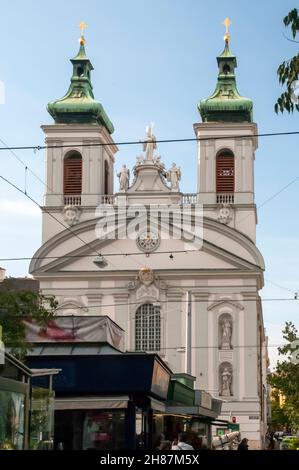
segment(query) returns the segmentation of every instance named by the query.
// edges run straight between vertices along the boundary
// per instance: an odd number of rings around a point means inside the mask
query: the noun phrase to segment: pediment
[[[92,275],[108,272],[113,272],[119,274],[138,270],[145,265],[151,265],[154,270],[171,272],[176,271],[213,272],[225,270],[236,270],[261,272],[263,268],[263,259],[254,244],[245,236],[238,232],[211,219],[203,219],[203,242],[201,248],[194,248],[195,244],[183,239],[162,239],[158,250],[148,256],[137,248],[135,240],[127,239],[120,239],[114,240],[108,239],[100,240],[95,238],[95,229],[98,219],[94,219],[77,224],[71,229],[81,237],[88,242],[88,246],[84,244],[68,230],[64,230],[45,243],[35,254],[30,266],[30,272],[37,277],[44,274],[65,273],[86,273]],[[98,253],[103,254],[109,262],[105,269],[100,269],[92,262]],[[173,252],[173,258],[168,257]]]
[[[235,308],[239,310],[244,310],[244,306],[241,303],[234,300],[233,301],[229,299],[222,299],[211,303],[207,308],[207,310],[212,310],[221,306],[225,305],[229,305],[233,307],[235,310]]]

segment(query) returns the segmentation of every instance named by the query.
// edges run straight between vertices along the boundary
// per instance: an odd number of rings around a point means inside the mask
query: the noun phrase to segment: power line
[[[87,246],[96,252],[97,255],[101,256],[101,254],[96,250],[87,242],[86,242],[69,227],[65,225],[58,219],[49,211],[44,207],[40,206],[33,198],[28,195],[26,189],[23,191],[17,186],[2,176],[0,176],[3,180],[27,197],[39,207],[39,209],[47,213],[62,226],[75,236]],[[177,250],[173,251],[164,251],[148,253],[144,252],[126,253],[122,252],[102,255],[106,257],[117,256],[128,256],[161,254],[186,253],[200,250]],[[29,257],[1,258],[0,261],[22,261],[34,259],[49,259],[72,258],[77,258],[89,256],[94,256],[92,255],[65,255],[58,257]],[[292,180],[258,206],[259,208],[265,205],[286,189],[295,182],[299,180],[299,176],[298,176]],[[13,152],[11,153],[24,165],[25,169],[30,171],[36,177],[49,189],[45,182],[38,177],[18,156],[18,155]],[[284,287],[277,284],[278,283],[272,283],[275,285],[283,289],[293,292],[293,290]],[[221,235],[212,241],[215,242],[223,236]],[[250,215],[246,215],[241,221],[245,220]],[[6,149],[11,150],[11,147]],[[138,261],[137,264],[141,265]],[[113,263],[111,263],[114,267]],[[270,282],[272,281],[266,280]]]
[[[283,290],[290,292],[294,294],[295,291],[288,288],[270,280],[266,278],[265,279],[266,281],[275,286]]]
[[[288,136],[289,135],[298,135],[299,131],[290,131],[288,132],[283,132],[261,133],[254,134],[219,136],[210,137],[189,138],[167,139],[153,140],[155,141],[147,140],[142,140],[126,141],[103,143],[85,143],[76,146],[81,147],[99,147],[114,146],[133,145],[137,145],[147,143],[172,143],[187,142],[206,141],[210,141],[230,139],[244,139],[248,138],[250,139],[258,137]],[[74,145],[65,145],[44,145],[22,146],[4,147],[0,147],[0,150],[39,150],[55,148],[74,148]]]
[[[34,203],[35,205],[39,207],[39,209],[45,212],[52,218],[55,220],[63,227],[75,236],[85,245],[89,248],[93,250],[98,256],[102,255],[96,250],[94,248],[90,243],[86,242],[76,233],[54,216],[51,212],[44,208],[40,206],[40,204],[36,201],[27,193],[20,188],[9,180],[1,175],[0,174],[0,178],[12,187],[21,193]]]
[[[252,301],[257,302],[261,301],[262,302],[272,302],[277,301],[281,302],[286,301],[296,301],[299,299],[291,298],[268,298],[264,299],[260,298],[247,298],[239,300],[224,299],[219,299],[214,302],[220,302],[223,300],[225,300],[233,304],[238,304],[241,302],[247,302]],[[73,308],[78,310],[83,309],[102,308],[120,306],[127,306],[140,305],[140,302],[128,302],[126,303],[119,303],[105,304],[80,306],[76,306]],[[169,300],[159,300],[158,302],[159,304],[172,303],[187,302],[184,300],[180,300],[174,299],[176,300],[167,299]],[[196,304],[199,303],[207,303],[212,301],[204,299],[198,299],[194,300],[191,300],[191,302]],[[58,307],[57,306],[56,311],[59,310],[68,309],[64,306]]]
[[[187,254],[200,251],[199,249],[193,250],[188,250],[183,250],[162,251],[148,252],[131,252],[125,253],[127,252],[109,253],[101,253],[102,256],[106,257],[117,256],[121,256],[125,257],[133,255],[141,255],[149,257],[150,255],[173,254],[183,253]],[[84,254],[80,255],[71,255],[49,256],[44,256],[40,257],[36,256],[28,257],[3,258],[0,258],[0,261],[22,261],[38,259],[54,259],[73,258],[77,258],[92,257],[95,255],[89,254]]]
[[[52,193],[54,193],[53,188],[47,185],[47,183],[40,178],[24,161],[17,155],[13,148],[8,146],[6,142],[4,142],[0,137],[0,141],[4,146],[5,144],[5,149],[9,151],[10,153],[18,162],[22,164],[25,169],[25,172],[30,172],[38,181]],[[57,196],[62,203],[62,197],[60,197],[56,193],[56,198]],[[25,174],[25,179],[26,177],[26,173]],[[26,187],[26,183],[25,181],[25,185]]]

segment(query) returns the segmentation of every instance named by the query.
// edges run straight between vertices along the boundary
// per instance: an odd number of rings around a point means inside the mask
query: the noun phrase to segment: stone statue
[[[154,163],[158,167],[161,172],[162,175],[165,179],[167,176],[167,172],[165,170],[165,164],[162,162],[161,157],[160,155],[156,156]]]
[[[222,396],[223,396],[227,397],[232,396],[231,386],[232,384],[232,374],[226,366],[221,374],[220,394]]]
[[[146,129],[146,136],[145,141],[143,144],[143,149],[145,153],[145,160],[148,161],[153,161],[154,155],[154,150],[157,148],[156,139],[152,132],[152,124],[150,124]]]
[[[136,166],[142,165],[144,161],[144,157],[142,154],[136,157]]]
[[[171,190],[175,191],[179,191],[179,184],[178,184],[181,178],[181,171],[180,167],[177,167],[175,163],[173,163],[171,168],[170,169],[167,173],[167,180],[170,182],[171,186]]]
[[[225,319],[222,324],[222,330],[221,345],[221,349],[232,349],[231,343],[232,333],[232,325],[230,320],[229,319]]]
[[[123,165],[121,170],[117,175],[119,179],[120,183],[120,191],[127,191],[129,187],[130,170],[125,166],[127,165]]]

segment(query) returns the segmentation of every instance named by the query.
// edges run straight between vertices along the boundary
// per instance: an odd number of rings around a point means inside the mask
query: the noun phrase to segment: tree
[[[20,359],[24,358],[31,345],[26,339],[24,320],[30,318],[40,325],[45,326],[53,318],[57,303],[53,297],[49,298],[42,295],[37,292],[26,291],[0,290],[0,324],[2,327],[2,339],[6,347],[9,347],[11,352]]]
[[[297,55],[279,65],[277,72],[279,83],[286,86],[286,90],[281,95],[278,99],[275,105],[275,113],[287,111],[289,113],[295,110],[299,111],[299,104],[294,97],[294,83],[298,80],[299,72],[299,53]],[[294,40],[299,31],[299,10],[295,8],[289,12],[289,14],[284,18],[283,22],[286,27],[290,26],[293,39],[288,39],[298,45],[299,41]]]
[[[294,430],[299,429],[299,362],[294,361],[294,351],[299,352],[298,339],[298,331],[292,322],[286,322],[283,331],[283,337],[286,341],[285,345],[278,348],[279,355],[287,356],[283,361],[278,361],[275,371],[269,375],[268,379],[271,386],[274,390],[274,399],[275,397],[275,393],[281,393],[284,398],[284,403],[279,407],[273,407],[272,414],[274,423],[278,425],[288,425]]]

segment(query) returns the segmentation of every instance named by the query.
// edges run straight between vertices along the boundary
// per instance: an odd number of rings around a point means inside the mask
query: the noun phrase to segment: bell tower
[[[78,217],[82,220],[94,217],[95,206],[107,200],[108,196],[113,194],[113,188],[114,156],[117,150],[112,137],[114,128],[101,103],[95,100],[91,80],[91,73],[93,67],[85,51],[85,39],[82,32],[80,40],[80,46],[78,54],[71,60],[73,71],[69,88],[64,97],[49,103],[47,108],[49,113],[54,118],[54,124],[42,126],[47,147],[46,154],[46,190],[44,204],[48,211],[56,212],[55,217],[63,219],[65,209],[70,208],[77,213]],[[64,228],[51,219],[48,214],[44,212],[43,229],[43,242],[59,231]]]
[[[230,210],[229,224],[235,228],[245,233],[255,242],[256,213],[254,201],[254,165],[255,151],[257,147],[257,126],[253,121],[252,112],[253,104],[251,100],[240,95],[237,88],[235,72],[237,65],[236,57],[231,51],[229,45],[230,37],[228,31],[228,26],[226,22],[227,30],[224,37],[225,45],[223,52],[217,57],[218,69],[218,77],[215,92],[208,98],[200,101],[198,108],[203,122],[194,125],[195,134],[198,141],[198,201],[204,205],[205,214],[209,217],[221,219],[220,210],[224,208],[226,212]]]

